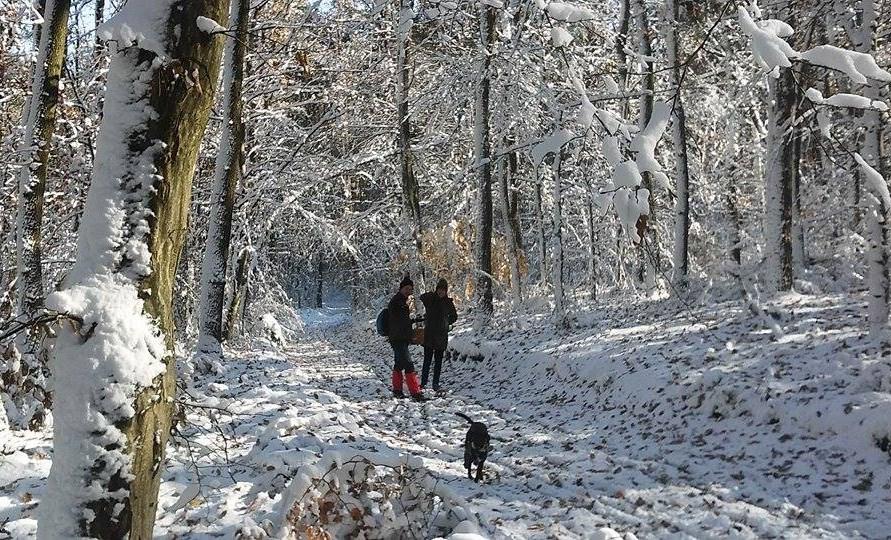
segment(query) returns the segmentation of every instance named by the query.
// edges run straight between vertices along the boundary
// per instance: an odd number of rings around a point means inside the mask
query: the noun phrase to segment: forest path
[[[522,390],[488,378],[476,362],[446,361],[442,384],[451,392],[422,404],[390,398],[389,379],[391,367],[390,348],[382,339],[350,329],[329,331],[316,342],[301,345],[288,355],[301,372],[315,379],[311,382],[340,396],[366,422],[363,428],[391,447],[423,458],[426,467],[469,503],[493,538],[596,538],[600,526],[643,537],[834,538],[851,537],[824,523],[810,519],[793,506],[771,501],[765,506],[743,500],[728,489],[697,479],[684,464],[671,463],[647,451],[647,440],[631,441],[642,452],[619,455],[606,449],[616,447],[616,438],[628,442],[629,433],[567,429],[595,413],[565,400],[510,399]],[[459,411],[486,423],[496,440],[487,467],[487,481],[478,485],[467,479],[462,461],[462,445],[467,423],[455,415]],[[421,367],[420,348],[412,347],[411,353],[417,370]]]

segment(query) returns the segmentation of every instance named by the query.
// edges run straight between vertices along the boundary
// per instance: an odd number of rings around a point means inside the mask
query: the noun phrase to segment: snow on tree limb
[[[867,185],[870,190],[883,204],[885,209],[891,209],[891,194],[889,194],[889,190],[887,182],[879,172],[874,168],[858,153],[854,153],[854,157],[860,168]]]

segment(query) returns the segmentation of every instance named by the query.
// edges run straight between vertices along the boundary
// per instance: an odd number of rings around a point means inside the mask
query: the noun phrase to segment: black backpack
[[[384,307],[379,313],[376,319],[376,330],[379,335],[384,337],[388,336],[389,330],[389,322],[388,309]]]

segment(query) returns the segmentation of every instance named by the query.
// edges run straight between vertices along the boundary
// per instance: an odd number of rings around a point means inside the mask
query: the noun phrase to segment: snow
[[[565,29],[561,27],[556,26],[551,28],[551,42],[554,47],[563,47],[568,46],[572,42],[573,38],[571,34]]]
[[[208,34],[221,33],[227,32],[227,28],[221,25],[213,19],[203,16],[199,16],[196,20],[196,24],[200,30]]]
[[[803,53],[800,57],[812,64],[840,71],[848,75],[857,84],[867,84],[870,79],[885,82],[891,82],[891,73],[879,67],[874,58],[868,54],[844,49],[829,45],[821,45],[813,48]]]
[[[778,68],[791,68],[792,60],[801,59],[814,65],[840,71],[848,75],[854,83],[866,84],[871,80],[886,82],[891,81],[891,73],[881,68],[871,54],[844,49],[831,45],[822,45],[814,47],[803,53],[796,52],[784,39],[794,34],[794,29],[785,22],[774,20],[755,21],[745,7],[738,7],[738,18],[741,28],[751,39],[751,47],[755,62],[773,76],[778,76]]]
[[[546,10],[549,16],[557,20],[570,23],[592,20],[595,18],[594,13],[589,9],[571,4],[562,2],[552,2],[547,5]]]
[[[671,107],[669,103],[657,102],[654,106],[651,118],[645,129],[636,135],[632,141],[630,146],[633,151],[637,152],[636,162],[641,172],[650,172],[655,175],[663,171],[661,164],[657,161],[655,155],[656,147],[663,136],[671,115]]]
[[[854,157],[860,168],[867,186],[879,200],[883,203],[886,210],[891,208],[891,195],[889,192],[888,183],[877,170],[870,165],[859,153],[855,153]]]
[[[888,110],[888,106],[886,103],[863,96],[846,93],[838,93],[826,98],[822,94],[820,91],[814,88],[811,88],[806,91],[806,95],[813,103],[839,107],[855,108],[860,109],[873,109],[884,112]]]
[[[776,76],[776,68],[781,67],[786,68],[791,67],[791,59],[798,58],[798,54],[782,37],[789,35],[787,25],[779,24],[778,20],[763,26],[756,23],[745,7],[738,7],[738,18],[741,28],[751,39],[751,48],[756,64]]]
[[[357,497],[347,489],[357,463],[375,463],[367,479],[397,489],[389,468],[400,466],[419,493],[437,493],[440,506],[430,538],[649,538],[684,537],[883,538],[890,518],[887,455],[876,442],[891,433],[886,420],[891,411],[891,370],[874,342],[862,334],[863,298],[787,295],[765,307],[785,330],[778,338],[742,303],[716,301],[684,307],[674,299],[631,302],[620,296],[574,314],[571,330],[556,336],[547,313],[506,316],[497,330],[480,334],[465,326],[457,328],[442,378],[450,394],[422,405],[388,398],[389,347],[365,322],[326,326],[316,339],[277,351],[260,349],[230,352],[225,373],[197,377],[188,384],[187,418],[173,444],[163,484],[155,536],[184,538],[284,536],[293,508],[339,510],[324,504],[326,476],[339,493]],[[0,441],[0,522],[16,538],[32,538],[50,457],[48,433],[16,432]],[[487,423],[496,440],[482,485],[466,479],[460,447],[467,424],[453,413],[462,412]],[[361,503],[380,510],[367,516],[382,537],[409,523],[373,497]]]
[[[97,30],[98,34],[103,40],[116,43],[118,50],[135,45],[143,49],[153,52],[163,58],[168,56],[165,45],[167,28],[166,23],[167,17],[176,0],[132,0],[125,3],[114,16],[99,26]]]
[[[570,130],[560,128],[556,130],[533,147],[531,152],[533,161],[537,168],[548,154],[554,154],[560,151],[573,139],[574,135]]]

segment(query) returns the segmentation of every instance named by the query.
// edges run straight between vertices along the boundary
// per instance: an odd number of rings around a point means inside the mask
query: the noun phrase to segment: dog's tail
[[[460,417],[464,419],[470,423],[473,423],[473,420],[468,416],[462,413],[458,412],[455,413],[455,414]]]

